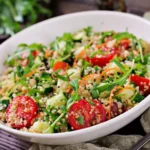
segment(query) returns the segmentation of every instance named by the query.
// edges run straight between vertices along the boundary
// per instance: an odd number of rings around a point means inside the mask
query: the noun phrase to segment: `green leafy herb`
[[[116,81],[109,83],[104,83],[94,88],[93,90],[98,90],[99,92],[103,92],[107,90],[107,91],[111,90],[117,85],[123,86],[122,85],[124,84],[131,73],[133,69],[132,67],[128,72],[124,74],[124,76],[119,79],[116,80]]]
[[[80,116],[76,119],[77,121],[80,125],[84,125],[84,117],[82,116]]]
[[[101,35],[100,40],[99,38],[98,44],[102,44],[103,43],[105,38],[114,34],[114,31],[108,31],[106,32],[102,32]]]
[[[120,60],[119,62],[117,58],[116,57],[113,61],[125,74],[126,71],[124,67],[120,62]]]
[[[86,36],[90,36],[92,32],[92,27],[90,26],[86,27],[88,28],[84,28],[84,29]]]
[[[47,80],[51,80],[51,77],[49,73],[45,72],[43,72],[40,77],[41,77],[41,79]]]
[[[58,69],[55,73],[57,77],[58,78],[64,81],[68,82],[68,77],[67,76],[63,76],[59,74],[60,69],[59,71]]]
[[[10,102],[9,100],[0,100],[0,111],[6,109],[8,106]]]
[[[23,68],[21,66],[17,66],[16,69],[16,73],[18,76],[19,77],[23,76],[24,72]]]
[[[145,97],[139,94],[140,93],[135,93],[135,94],[132,99],[132,101],[139,102],[141,102]]]
[[[78,80],[76,79],[72,81],[71,80],[70,84],[74,91],[78,91],[79,87]]]

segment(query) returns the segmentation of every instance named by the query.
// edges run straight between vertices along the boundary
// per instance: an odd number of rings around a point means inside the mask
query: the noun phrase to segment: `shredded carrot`
[[[39,69],[34,69],[36,70],[33,70],[25,75],[25,78],[29,77],[36,73],[38,70]]]
[[[45,53],[45,58],[50,58],[48,57],[52,56],[53,52],[48,49],[47,49]]]
[[[121,73],[122,71],[118,68],[109,68],[105,70],[101,73],[100,77],[101,75],[101,79],[104,75],[104,79],[106,79],[106,76],[107,72],[114,70],[115,70]]]
[[[83,49],[76,57],[74,61],[73,66],[76,66],[77,62],[81,57],[82,59],[85,53],[85,50]]]
[[[113,101],[112,97],[114,96],[114,91],[115,93],[118,88],[123,88],[119,86],[115,86],[111,91],[109,99],[109,105],[108,118],[110,121],[111,117],[111,108]]]
[[[101,76],[100,78],[100,74],[91,74],[89,75],[88,75],[82,78],[83,79],[79,81],[79,84],[87,84],[89,82],[87,81],[94,80],[92,81],[97,80],[95,81],[100,82]]]
[[[106,43],[104,43],[102,44],[95,46],[99,49],[106,45]]]

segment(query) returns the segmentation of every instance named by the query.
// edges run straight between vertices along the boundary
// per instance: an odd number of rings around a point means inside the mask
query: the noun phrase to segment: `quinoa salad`
[[[52,133],[67,132],[81,129],[105,122],[118,116],[124,113],[142,101],[150,92],[150,47],[147,42],[126,31],[117,33],[113,31],[94,32],[91,26],[74,33],[64,33],[61,37],[57,37],[48,47],[37,43],[30,44],[32,45],[22,44],[18,45],[13,55],[9,56],[5,62],[6,70],[0,75],[0,122],[10,127],[18,130],[36,133]]]

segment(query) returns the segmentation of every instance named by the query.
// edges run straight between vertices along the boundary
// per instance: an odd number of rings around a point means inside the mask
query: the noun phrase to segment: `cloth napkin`
[[[78,144],[67,145],[61,146],[51,146],[38,144],[34,144],[29,150],[129,150],[131,146],[140,140],[143,137],[140,135],[112,135],[108,136],[101,138],[98,139],[93,142],[82,143]],[[145,112],[142,116],[140,120],[141,124],[143,128],[146,133],[150,132],[150,108],[145,111]],[[150,143],[149,143],[144,146],[143,150],[150,150]]]

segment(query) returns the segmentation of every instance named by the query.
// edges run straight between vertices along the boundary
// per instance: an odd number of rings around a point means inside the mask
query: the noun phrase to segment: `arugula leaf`
[[[92,32],[92,27],[90,26],[86,27],[88,28],[84,28],[84,29],[86,36],[90,36]]]
[[[142,76],[145,74],[147,70],[145,66],[139,63],[136,63],[133,69],[135,73],[136,74]]]
[[[64,81],[68,82],[68,77],[60,75],[59,72],[59,71],[58,69],[55,73],[57,77],[58,78]]]
[[[78,79],[76,79],[72,81],[71,80],[70,84],[74,91],[78,91],[79,88]]]
[[[100,39],[98,40],[98,44],[102,44],[103,43],[105,38],[114,34],[114,31],[108,31],[106,32],[102,32],[101,35]]]
[[[47,80],[51,80],[51,77],[49,73],[45,72],[43,72],[40,77],[42,79]]]
[[[132,99],[132,101],[139,102],[141,102],[145,97],[144,96],[139,94],[140,93],[135,93],[135,94]]]
[[[113,61],[125,74],[126,71],[124,67],[120,62],[121,61],[116,60],[118,59],[116,57]]]
[[[77,122],[81,125],[84,125],[84,117],[82,116],[78,116],[80,117],[76,118]]]
[[[17,66],[16,69],[16,73],[19,77],[23,76],[24,72],[23,68],[21,66]]]
[[[5,100],[0,100],[0,111],[1,111],[7,108],[10,102],[10,101],[6,99],[7,100],[3,99]]]
[[[104,83],[94,88],[93,90],[98,90],[99,92],[103,92],[107,90],[108,91],[112,90],[116,85],[118,85],[122,86],[124,84],[131,73],[133,68],[131,68],[124,76],[119,79],[116,80],[116,81],[109,83]]]
[[[113,34],[113,39],[116,39],[117,41],[120,40],[127,38],[136,40],[136,37],[134,35],[127,32],[121,32],[123,33],[118,33],[114,35]]]

